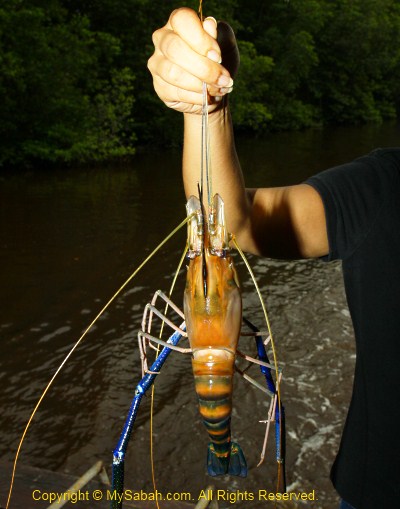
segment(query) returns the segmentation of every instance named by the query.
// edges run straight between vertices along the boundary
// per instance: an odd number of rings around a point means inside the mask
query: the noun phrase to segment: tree
[[[388,0],[339,0],[329,3],[327,8],[328,18],[319,39],[318,53],[321,64],[313,76],[311,89],[320,102],[322,115],[325,122],[353,122],[380,121],[385,118],[394,118],[396,114],[396,104],[399,88],[400,50],[400,6],[398,1]]]
[[[93,160],[120,155],[131,154],[133,135],[125,137],[125,121],[131,114],[133,99],[133,74],[128,69],[114,70],[112,64],[120,52],[119,41],[109,34],[91,31],[88,18],[79,14],[70,15],[56,0],[46,3],[46,7],[41,7],[41,2],[12,0],[0,10],[0,93],[3,103],[0,120],[0,165],[7,162],[20,163],[34,159],[54,161]],[[109,92],[112,83],[113,93]],[[104,101],[107,96],[107,108]]]
[[[181,117],[161,106],[154,92],[146,63],[153,51],[151,36],[154,29],[163,26],[172,9],[185,5],[198,10],[198,0],[8,0],[0,10],[0,163],[25,162],[37,159],[59,162],[104,160],[111,157],[122,157],[132,154],[136,144],[180,144],[182,137]],[[400,0],[272,0],[261,2],[257,0],[206,0],[202,13],[229,22],[235,29],[241,51],[242,62],[231,99],[235,126],[240,130],[256,132],[297,128],[339,122],[347,123],[377,121],[396,116],[400,93]]]

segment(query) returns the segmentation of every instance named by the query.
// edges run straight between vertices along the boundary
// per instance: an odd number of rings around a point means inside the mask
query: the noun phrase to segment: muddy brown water
[[[183,219],[185,202],[180,179],[180,152],[138,155],[129,167],[44,172],[40,171],[0,176],[0,382],[0,454],[2,459],[12,460],[24,425],[42,390],[71,346],[112,294],[164,236]],[[352,329],[344,294],[339,263],[326,264],[317,260],[287,262],[249,257],[267,303],[284,375],[282,390],[287,420],[287,480],[291,491],[315,492],[318,500],[311,504],[316,509],[336,509],[338,498],[329,482],[329,471],[336,452],[350,396],[355,358]],[[136,337],[144,306],[157,288],[168,289],[186,239],[183,230],[150,262],[95,325],[57,379],[39,409],[23,445],[20,461],[29,465],[81,475],[97,458],[109,463],[141,372]],[[189,357],[173,353],[156,383],[154,429],[156,479],[159,492],[190,492],[196,501],[202,488],[212,481],[205,473],[207,437],[198,414]],[[249,186],[280,185],[299,182],[318,171],[361,155],[378,146],[398,146],[400,130],[394,125],[376,127],[340,128],[273,135],[264,139],[239,141],[239,153]],[[263,437],[267,404],[263,396],[236,376],[232,425],[234,439],[242,445],[250,468],[247,479],[222,478],[214,481],[219,490],[228,490],[227,501],[220,500],[220,507],[233,507],[234,493],[254,494],[254,500],[238,502],[236,506],[247,508],[273,507],[272,503],[257,499],[259,490],[273,491],[276,472],[272,439],[264,465],[257,468]],[[152,492],[149,447],[149,400],[145,397],[127,455],[125,484],[128,489]],[[245,315],[258,325],[263,321],[256,294],[238,259],[242,282]],[[176,303],[181,304],[184,276],[182,271],[175,294]],[[251,340],[243,340],[240,349],[255,353]],[[6,493],[0,493],[0,502],[4,504]]]

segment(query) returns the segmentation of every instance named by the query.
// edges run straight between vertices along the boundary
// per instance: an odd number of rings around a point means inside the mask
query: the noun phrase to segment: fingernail
[[[213,61],[219,63],[223,62],[222,61],[221,56],[218,52],[214,50],[210,50],[207,54],[207,57]]]
[[[218,80],[217,83],[218,86],[221,87],[231,88],[233,86],[233,82],[232,78],[225,75],[221,75]]]
[[[221,102],[223,98],[222,96],[215,96],[214,99],[215,102]]]
[[[204,21],[211,20],[215,23],[216,27],[217,25],[217,21],[214,17],[210,16],[209,16],[205,18]]]
[[[228,94],[232,92],[233,88],[233,86],[231,87],[224,87],[219,89],[219,92],[222,94]]]

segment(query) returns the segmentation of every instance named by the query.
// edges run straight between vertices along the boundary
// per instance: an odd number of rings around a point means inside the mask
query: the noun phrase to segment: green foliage
[[[295,129],[312,125],[318,122],[318,111],[308,90],[308,81],[313,69],[318,67],[319,63],[316,40],[325,20],[324,2],[317,0],[272,0],[268,2],[259,2],[255,0],[240,1],[243,17],[243,29],[238,32],[238,38],[247,38],[252,41],[260,54],[267,55],[272,58],[274,65],[272,72],[268,79],[269,89],[268,94],[264,97],[264,101],[269,107],[272,117],[267,126],[268,129]],[[264,130],[265,126],[261,125],[258,130]]]
[[[399,89],[400,39],[400,6],[398,1],[388,0],[339,0],[329,3],[327,10],[328,19],[319,39],[319,53],[322,64],[312,79],[312,89],[321,102],[321,111],[325,121],[348,122],[380,121],[384,118],[392,118],[396,116],[396,101]]]
[[[53,161],[85,161],[132,154],[132,135],[126,136],[126,122],[131,116],[133,100],[133,75],[129,69],[112,69],[112,63],[120,52],[119,40],[108,33],[90,31],[90,20],[85,16],[75,14],[71,16],[57,1],[47,2],[44,9],[39,2],[21,2],[13,0],[0,10],[0,93],[3,106],[0,115],[0,165],[7,162],[20,163],[35,159]]]
[[[137,144],[177,144],[181,142],[181,116],[163,107],[153,90],[151,77],[146,65],[153,50],[151,36],[155,28],[163,26],[172,10],[183,5],[198,9],[198,0],[8,0],[0,5],[0,165],[12,163],[24,164],[37,160],[60,162],[98,161],[132,155]],[[241,0],[205,0],[202,13],[230,22],[236,32],[241,53],[241,67],[230,98],[236,127],[243,131],[261,132],[268,130],[293,129],[336,122],[348,123],[378,121],[396,116],[400,94],[400,0],[394,0]]]
[[[273,67],[273,63],[271,58],[266,56],[258,55],[253,43],[241,41],[239,45],[241,62],[238,76],[235,81],[235,92],[232,96],[232,106],[234,123],[239,129],[256,131],[266,127],[267,123],[272,117],[271,113],[267,105],[266,99],[269,87],[268,80]]]
[[[239,39],[244,38],[253,42],[259,54],[269,55],[273,59],[274,67],[269,79],[269,93],[265,99],[273,117],[267,129],[290,129],[335,122],[349,123],[375,121],[395,117],[399,94],[400,48],[400,8],[398,0],[274,0],[260,3],[256,0],[239,1],[242,28],[238,33]]]

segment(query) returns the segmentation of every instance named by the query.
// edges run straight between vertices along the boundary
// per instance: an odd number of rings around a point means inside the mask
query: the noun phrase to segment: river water
[[[129,167],[30,172],[0,177],[0,282],[0,377],[1,383],[0,458],[12,461],[24,425],[40,394],[66,353],[112,294],[167,233],[185,217],[185,202],[180,179],[180,152],[139,154]],[[267,304],[283,370],[282,396],[287,416],[287,479],[290,490],[308,492],[315,490],[318,501],[311,504],[316,509],[335,509],[338,500],[329,480],[329,471],[336,452],[350,396],[355,357],[353,334],[344,294],[339,263],[326,264],[317,260],[287,262],[249,257]],[[168,289],[185,242],[183,229],[144,269],[100,319],[55,381],[32,423],[21,452],[21,463],[80,475],[99,458],[108,464],[141,372],[136,338],[144,306],[156,289]],[[156,383],[154,429],[156,486],[162,492],[192,492],[194,499],[211,480],[205,473],[207,437],[198,414],[189,357],[173,353]],[[400,130],[394,125],[376,127],[340,128],[271,135],[263,140],[241,140],[238,149],[249,187],[297,183],[320,170],[349,160],[380,146],[397,146]],[[261,449],[267,405],[263,396],[236,376],[232,425],[234,438],[244,449],[250,470],[247,479],[220,478],[215,483],[218,489],[255,493],[260,489],[274,491],[276,470],[272,447],[262,467],[256,467]],[[144,398],[126,460],[126,488],[152,492],[149,447],[149,400]],[[257,324],[262,324],[262,313],[252,285],[238,259],[243,288],[244,314]],[[274,507],[272,503],[255,501],[236,504],[246,508]],[[184,277],[182,271],[175,293],[175,301],[181,305]],[[240,348],[254,354],[252,342],[245,338]],[[6,494],[0,493],[0,503],[4,503]],[[221,507],[237,507],[225,501]]]

